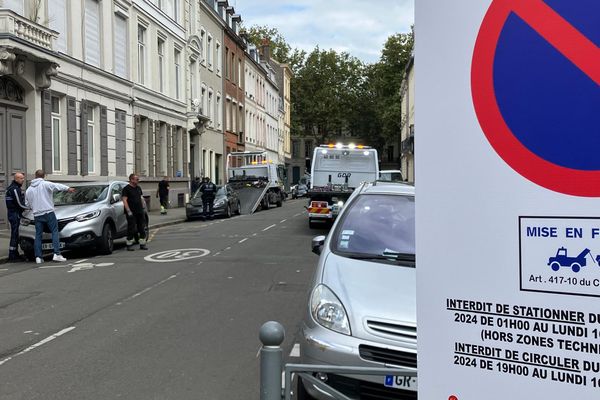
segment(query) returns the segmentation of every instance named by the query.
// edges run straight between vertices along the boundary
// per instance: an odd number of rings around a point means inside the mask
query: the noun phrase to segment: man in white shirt
[[[33,213],[36,231],[36,235],[34,243],[34,250],[37,264],[43,263],[42,252],[42,243],[44,227],[48,228],[52,235],[53,248],[54,252],[53,261],[60,262],[67,260],[61,255],[58,228],[58,222],[54,210],[54,206],[53,195],[55,191],[63,191],[74,192],[75,189],[62,184],[50,182],[45,180],[45,172],[42,170],[37,170],[29,188],[26,190],[25,199],[26,203]]]

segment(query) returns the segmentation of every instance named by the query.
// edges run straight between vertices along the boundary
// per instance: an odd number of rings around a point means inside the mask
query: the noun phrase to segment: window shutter
[[[114,71],[117,76],[124,78],[128,78],[127,69],[127,51],[128,47],[127,36],[127,20],[124,18],[117,15],[115,18],[115,30],[114,49],[115,53],[114,56]]]
[[[100,109],[100,159],[101,163],[100,174],[102,176],[108,176],[108,144],[107,121],[107,106],[101,106]]]
[[[68,134],[67,138],[68,162],[68,175],[78,175],[77,162],[77,137],[76,114],[76,99],[73,97],[67,97],[67,130]]]
[[[126,176],[126,132],[126,112],[118,110],[115,113],[116,144],[116,176]]]
[[[42,163],[42,167],[47,174],[51,174],[53,172],[52,155],[52,132],[51,109],[51,92],[45,89],[42,93]]]
[[[143,169],[142,168],[142,138],[143,134],[142,129],[142,122],[140,116],[135,116],[135,172],[138,174],[142,174]]]
[[[183,153],[182,172],[184,177],[185,177],[189,176],[188,159],[188,136],[187,132],[183,131],[181,135],[182,137],[182,144],[183,150],[182,155]],[[179,131],[180,129],[179,127],[175,128]]]
[[[100,9],[98,0],[85,0],[85,62],[98,67],[100,66],[100,18],[99,11]]]
[[[154,144],[155,130],[156,122],[149,120],[148,123],[148,172],[147,176],[151,177],[155,176],[154,148]]]
[[[173,130],[171,125],[167,125],[166,133],[167,137],[167,175],[175,176],[175,174],[173,168]]]
[[[88,107],[86,101],[82,100],[80,104],[80,144],[81,166],[81,176],[87,176],[89,171],[88,164],[88,135],[87,131],[88,115]]]

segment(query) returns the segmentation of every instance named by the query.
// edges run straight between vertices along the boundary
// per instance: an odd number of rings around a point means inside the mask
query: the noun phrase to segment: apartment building
[[[415,109],[415,91],[414,56],[413,54],[407,66],[401,88],[401,95],[402,99],[401,108],[402,119],[401,124],[400,147],[399,145],[400,155],[401,169],[405,180],[411,183],[415,183],[415,172],[414,167],[415,163],[414,156],[414,141],[415,127],[414,123],[415,119],[414,113]]]
[[[269,56],[268,62],[274,72],[275,81],[279,89],[278,96],[278,105],[279,111],[278,120],[279,150],[280,162],[285,165],[289,184],[293,181],[292,150],[291,125],[291,82],[293,75],[289,66],[278,62]]]

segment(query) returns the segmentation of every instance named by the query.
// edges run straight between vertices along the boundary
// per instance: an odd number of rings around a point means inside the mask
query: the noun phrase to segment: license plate
[[[333,205],[331,209],[332,211],[332,212],[336,213],[339,212],[339,206],[335,205]]]
[[[397,376],[387,375],[385,378],[384,386],[388,387],[413,391],[417,391],[417,378],[408,376]]]
[[[53,244],[51,243],[43,243],[42,246],[42,250],[53,250]],[[65,243],[64,242],[60,242],[60,247],[61,249],[65,247]]]

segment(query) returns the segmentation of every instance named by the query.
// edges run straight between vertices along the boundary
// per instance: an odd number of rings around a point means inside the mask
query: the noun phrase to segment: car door
[[[127,231],[127,221],[124,209],[124,205],[122,200],[121,195],[124,185],[119,183],[114,183],[111,189],[111,201],[113,209],[114,214],[115,224],[118,236],[124,235]],[[113,202],[114,195],[119,195],[119,201]]]
[[[226,186],[226,187],[228,203],[230,206],[232,210],[237,210],[237,201],[235,193],[229,185]]]

